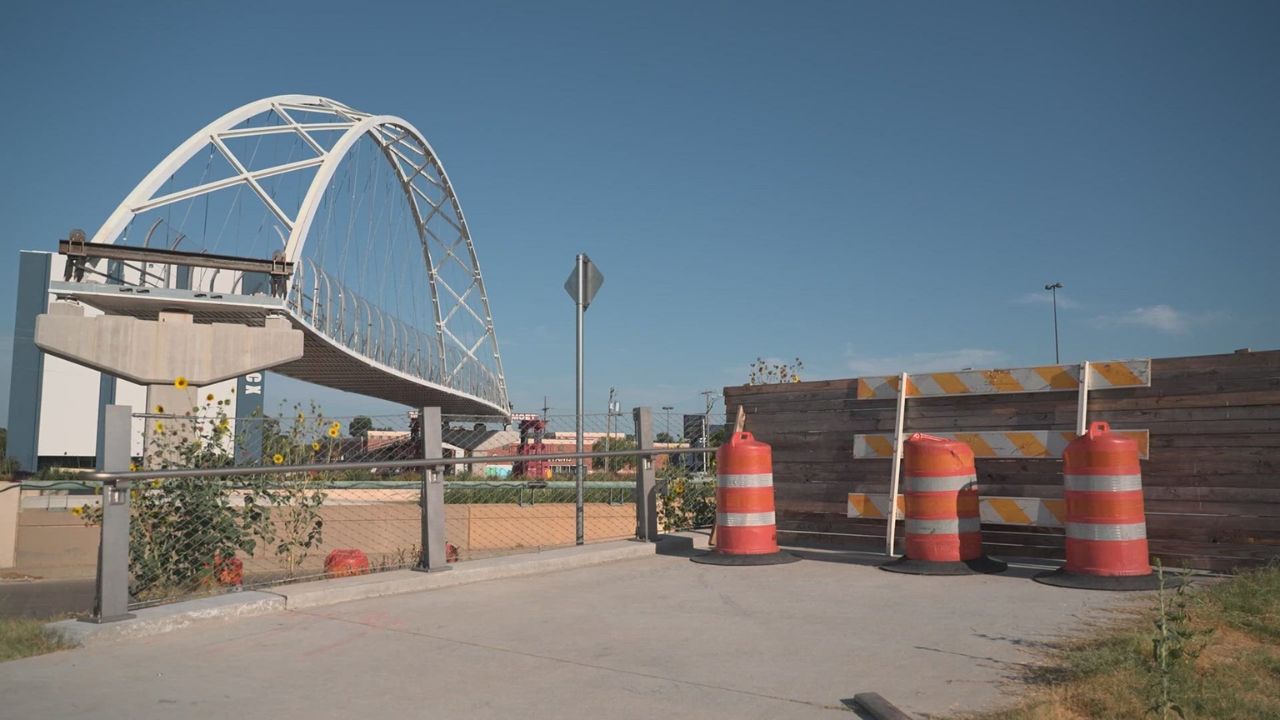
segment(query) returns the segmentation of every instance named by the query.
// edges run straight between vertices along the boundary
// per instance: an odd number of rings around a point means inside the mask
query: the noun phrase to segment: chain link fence
[[[416,411],[396,415],[332,417],[309,408],[265,418],[228,418],[214,399],[202,411],[179,415],[157,407],[133,416],[132,469],[244,468],[238,475],[142,481],[132,483],[129,552],[131,608],[205,595],[329,577],[411,567],[419,563],[421,548],[421,477],[417,469],[382,468],[265,474],[252,472],[257,467],[413,460],[423,458],[422,430]],[[576,451],[576,417],[517,415],[508,424],[485,418],[443,417],[441,456],[475,460],[444,469],[446,559],[453,562],[573,545],[576,539],[577,461],[556,455]],[[583,540],[588,543],[634,537],[636,530],[636,458],[624,457],[583,460]],[[666,532],[714,524],[714,462],[697,453],[676,453],[655,457],[660,527]],[[23,492],[42,499],[46,511],[68,513],[89,533],[95,533],[101,518],[101,485],[67,479],[29,482]],[[628,450],[637,447],[632,414],[602,413],[583,416],[584,451]],[[664,415],[655,414],[656,447],[674,450],[718,444],[724,433],[722,424],[686,418],[679,435],[665,431]],[[516,462],[485,460],[504,456],[528,457]]]

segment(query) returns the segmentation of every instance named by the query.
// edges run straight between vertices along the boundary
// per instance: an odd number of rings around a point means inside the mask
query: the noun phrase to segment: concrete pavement
[[[979,709],[1002,701],[1001,687],[1044,643],[1141,597],[1054,588],[1029,581],[1030,570],[1014,569],[1007,575],[934,578],[885,573],[863,563],[875,558],[846,553],[806,552],[806,562],[767,567],[724,567],[695,564],[680,555],[662,555],[584,568],[278,613],[0,664],[0,706],[5,716],[79,718],[329,718],[372,717],[485,718],[852,718],[840,701],[866,691],[878,692],[906,711],[923,715]]]

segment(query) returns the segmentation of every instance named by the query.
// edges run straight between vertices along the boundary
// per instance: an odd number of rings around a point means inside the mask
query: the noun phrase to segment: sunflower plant
[[[130,593],[136,601],[149,601],[182,595],[214,585],[221,571],[239,555],[253,556],[267,547],[291,576],[322,542],[323,520],[318,511],[326,498],[327,475],[287,473],[266,475],[255,473],[224,478],[199,477],[135,482],[131,489],[130,558]],[[201,406],[158,422],[142,463],[147,469],[228,467],[234,465],[235,431],[229,414],[231,399],[220,400],[209,393]],[[299,409],[287,431],[279,431],[288,415],[255,419],[262,424],[261,450],[264,466],[330,461],[337,451],[331,441],[326,440],[333,425],[314,405],[305,413]],[[84,522],[92,525],[101,522],[101,508],[84,510]]]
[[[130,594],[137,601],[147,601],[180,595],[214,583],[219,571],[239,553],[253,556],[260,539],[270,528],[270,508],[258,479],[251,477],[215,478],[191,477],[133,483],[130,489],[131,511],[129,552],[130,560]],[[185,422],[194,424],[193,432],[166,432],[165,421],[158,421],[142,464],[149,469],[226,467],[233,464],[226,401],[213,401],[167,420],[168,424],[180,430]],[[101,522],[100,507],[82,514],[88,525]]]
[[[267,476],[264,495],[272,508],[272,519],[269,536],[265,538],[282,566],[291,578],[322,541],[324,522],[319,511],[325,500],[330,478],[325,474],[291,472]],[[286,430],[278,419],[274,424],[276,431],[264,434],[264,454],[268,465],[293,465],[333,461],[338,451],[335,445],[322,439],[337,437],[340,424],[327,418],[313,402],[306,410],[300,405],[293,406],[293,421]],[[278,417],[287,417],[282,411]]]
[[[711,482],[695,482],[688,470],[672,463],[658,471],[658,515],[663,531],[671,532],[712,526],[716,520],[715,485]]]

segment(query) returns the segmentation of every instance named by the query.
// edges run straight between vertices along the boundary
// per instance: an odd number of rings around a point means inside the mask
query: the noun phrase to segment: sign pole
[[[576,260],[576,354],[576,452],[583,453],[583,371],[584,287],[585,281],[584,254],[578,254]],[[585,471],[583,459],[578,458],[576,468],[576,545],[584,545],[584,491]]]
[[[576,256],[574,269],[563,286],[575,303],[576,309],[576,439],[575,446],[578,453],[583,453],[583,404],[584,387],[583,372],[584,314],[604,281],[603,276],[585,253],[580,253]],[[584,493],[585,471],[583,460],[579,458],[576,463],[576,545],[584,544]]]

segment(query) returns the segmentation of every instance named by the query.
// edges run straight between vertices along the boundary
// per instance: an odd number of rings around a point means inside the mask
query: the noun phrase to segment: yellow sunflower
[[[321,448],[321,443],[318,441],[314,441],[311,445],[313,451],[317,451],[318,452]]]
[[[157,404],[155,407],[154,412],[158,414],[163,413],[164,413],[164,407],[161,405]]]
[[[187,388],[189,384],[188,380],[183,376],[178,376],[174,381],[175,388],[182,390]]]
[[[279,453],[275,453],[272,458],[274,464],[278,465],[283,464],[284,460],[284,456]]]
[[[155,426],[155,432],[158,434],[163,434],[165,429],[163,422],[156,421]]]
[[[214,401],[215,397],[212,393],[210,393],[206,395],[206,402],[210,402]]]
[[[340,429],[338,425],[333,425],[328,428],[327,434],[332,438],[337,438],[340,433]]]
[[[131,472],[135,472],[139,470],[138,464],[134,463],[130,463],[130,468],[129,468]]]

